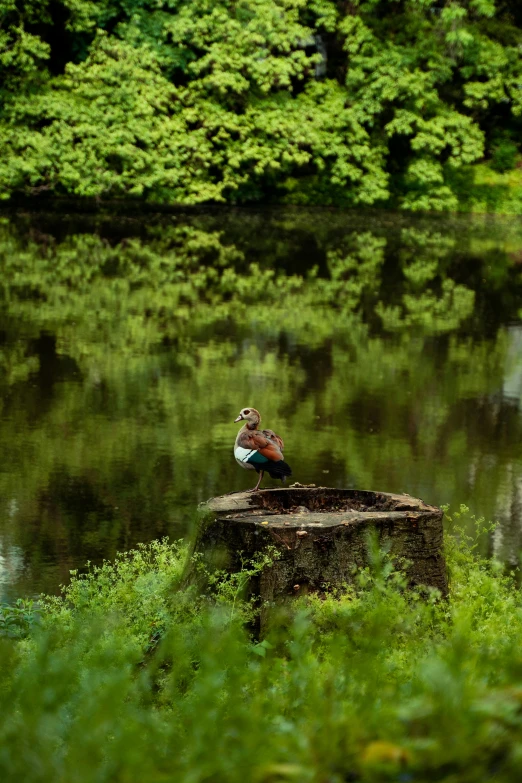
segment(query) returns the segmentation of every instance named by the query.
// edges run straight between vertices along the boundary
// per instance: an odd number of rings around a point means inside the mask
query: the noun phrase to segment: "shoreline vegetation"
[[[522,211],[521,127],[522,103],[522,11],[517,0],[405,0],[401,2],[322,0],[130,0],[124,4],[113,0],[4,0],[0,7],[0,201],[23,196],[57,196],[90,199],[120,198],[156,204],[282,204],[388,208],[417,212],[437,211],[518,214]]]
[[[236,210],[247,211],[269,211],[284,209],[289,213],[293,211],[342,213],[392,215],[400,219],[412,213],[402,209],[392,202],[387,202],[362,208],[357,205],[346,206],[342,200],[334,202],[301,203],[299,199],[270,199],[237,203],[231,202],[212,201],[195,203],[154,201],[141,197],[118,196],[110,195],[76,197],[67,193],[59,195],[46,193],[34,194],[15,193],[7,198],[0,197],[0,216],[12,214],[18,210],[39,213],[59,210],[74,214],[104,214],[123,217],[135,214],[149,215],[191,214]],[[474,166],[467,184],[458,191],[458,203],[453,210],[426,209],[415,212],[419,217],[448,219],[471,218],[508,218],[522,215],[522,168],[504,172],[496,172],[484,163]]]
[[[123,216],[135,213],[146,214],[173,214],[186,212],[195,213],[199,211],[240,209],[269,210],[284,208],[289,212],[293,209],[335,211],[342,213],[348,209],[360,214],[361,205],[346,205],[343,199],[312,202],[298,198],[268,198],[264,200],[239,202],[207,201],[193,203],[158,201],[144,197],[105,195],[75,197],[74,193],[68,194],[16,192],[6,197],[0,194],[0,218],[2,213],[8,214],[16,210],[29,210],[36,213],[59,209],[74,213],[104,213]],[[439,210],[435,207],[416,211],[419,215],[427,218],[440,216],[449,219],[469,216],[479,218],[520,216],[522,212],[522,168],[501,172],[496,171],[485,163],[481,163],[468,169],[466,182],[457,191],[458,203],[451,209]],[[400,216],[409,214],[391,200],[366,207],[364,211]]]
[[[74,782],[127,780],[238,783],[246,779],[264,783],[424,780],[439,781],[515,780],[522,770],[521,595],[515,583],[519,569],[507,572],[499,563],[480,557],[481,541],[493,528],[462,507],[450,516],[455,534],[445,541],[451,584],[449,600],[441,600],[436,591],[408,590],[399,566],[369,538],[370,566],[358,572],[356,584],[335,595],[310,596],[290,602],[282,615],[274,609],[270,633],[261,641],[247,631],[258,609],[243,592],[247,580],[267,563],[250,563],[239,575],[207,574],[207,587],[200,593],[181,585],[187,550],[183,544],[157,540],[74,576],[60,597],[41,597],[38,604],[27,601],[0,608],[0,771],[4,780]]]

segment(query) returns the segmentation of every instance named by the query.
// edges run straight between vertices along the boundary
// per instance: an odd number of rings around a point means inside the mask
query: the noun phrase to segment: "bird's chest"
[[[255,470],[255,466],[248,461],[257,451],[250,449],[246,449],[239,446],[235,446],[234,451],[234,455],[236,460],[241,467],[251,470]]]

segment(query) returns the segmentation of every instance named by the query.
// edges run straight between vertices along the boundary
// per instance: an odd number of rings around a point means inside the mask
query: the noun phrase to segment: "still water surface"
[[[256,406],[265,424],[283,435],[295,481],[409,493],[435,504],[468,504],[474,512],[501,523],[486,546],[504,560],[517,563],[522,541],[522,226],[515,220],[421,218],[322,211],[254,211],[222,210],[139,216],[63,214],[63,207],[52,213],[4,212],[0,221],[0,599],[57,591],[72,570],[156,537],[188,535],[197,503],[211,496],[248,487],[256,477],[238,467],[231,452],[237,429],[233,421],[241,407]]]

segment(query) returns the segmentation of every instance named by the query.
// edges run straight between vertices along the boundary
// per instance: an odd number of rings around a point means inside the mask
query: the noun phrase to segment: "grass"
[[[406,590],[400,571],[370,543],[371,565],[338,597],[296,599],[291,612],[274,616],[271,633],[263,642],[250,638],[244,627],[254,608],[240,599],[244,579],[215,579],[208,595],[179,587],[186,553],[181,543],[153,542],[74,579],[60,597],[18,605],[18,615],[5,606],[1,614],[11,618],[0,630],[0,779],[61,783],[179,781],[190,783],[285,783],[339,783],[347,781],[515,781],[522,772],[522,599],[513,577],[497,564],[479,557],[479,544],[486,525],[477,519],[475,536],[467,536],[466,508],[453,515],[458,535],[447,540],[452,592],[448,601]],[[249,564],[250,572],[267,564]]]

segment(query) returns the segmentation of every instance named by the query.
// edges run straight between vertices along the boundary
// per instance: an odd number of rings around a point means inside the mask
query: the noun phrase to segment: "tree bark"
[[[195,539],[194,550],[208,567],[222,568],[230,573],[241,570],[242,563],[275,546],[281,555],[252,582],[250,589],[264,604],[309,592],[326,592],[352,582],[357,569],[368,565],[367,531],[375,531],[379,546],[388,550],[392,556],[408,560],[404,569],[410,586],[424,586],[438,589],[443,596],[447,595],[448,586],[443,547],[442,510],[410,496],[375,492],[294,485],[284,489],[266,489],[251,493],[241,492],[214,498],[202,505],[205,515]]]

